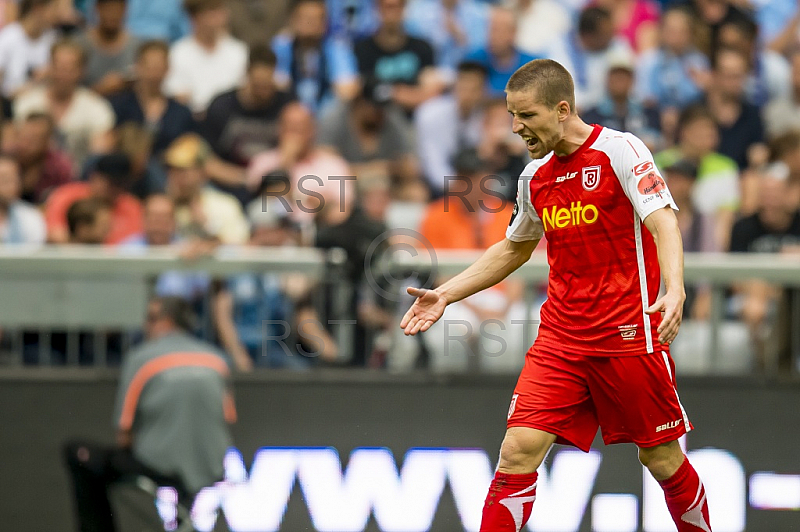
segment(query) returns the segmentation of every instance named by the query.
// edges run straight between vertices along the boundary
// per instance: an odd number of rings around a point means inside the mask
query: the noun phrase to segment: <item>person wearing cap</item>
[[[143,211],[140,201],[126,191],[131,183],[131,165],[129,159],[121,153],[112,153],[98,157],[85,182],[72,182],[61,186],[54,190],[45,204],[45,216],[48,232],[48,241],[54,243],[66,243],[69,239],[67,220],[67,210],[77,200],[88,198],[95,198],[108,204],[111,209],[111,227],[105,240],[105,244],[116,244],[142,231],[143,225]]]
[[[164,154],[164,162],[167,169],[167,180],[166,193],[175,201],[178,235],[183,238],[194,236],[207,240],[217,241],[223,244],[241,244],[247,241],[249,233],[248,225],[238,200],[231,195],[209,186],[205,166],[211,155],[211,150],[208,144],[198,135],[191,133],[177,138],[167,149]]]
[[[518,280],[510,279],[448,307],[443,320],[431,327],[422,338],[431,356],[431,369],[441,372],[465,371],[469,369],[471,352],[478,354],[478,363],[483,371],[498,373],[514,373],[522,367],[524,360],[524,342],[531,342],[534,331],[520,326],[525,315],[525,306],[521,298],[523,286]],[[429,204],[419,230],[427,246],[438,252],[445,250],[481,250],[491,243],[504,237],[515,204],[496,192],[490,192],[495,180],[486,170],[487,165],[474,149],[465,149],[455,155],[452,162],[458,177],[451,177],[444,197]],[[393,370],[409,369],[413,361],[390,359],[389,365]],[[456,337],[468,340],[469,346],[448,340]],[[501,336],[506,343],[505,349],[497,340]]]
[[[653,107],[647,107],[633,94],[635,75],[635,66],[633,54],[619,50],[609,55],[606,85],[607,92],[603,99],[594,107],[582,114],[583,119],[588,123],[595,123],[619,131],[631,132],[642,140],[652,149],[660,145],[659,116],[657,109]]]

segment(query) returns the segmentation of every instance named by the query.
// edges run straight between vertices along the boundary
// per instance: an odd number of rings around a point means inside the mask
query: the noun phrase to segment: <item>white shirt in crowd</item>
[[[204,112],[214,97],[239,86],[245,76],[248,58],[248,50],[246,44],[230,36],[221,37],[213,51],[209,51],[198,43],[194,36],[189,35],[173,44],[170,51],[170,71],[165,84],[165,90],[170,96],[189,95],[189,107],[196,113]]]
[[[51,47],[55,40],[56,35],[54,31],[47,31],[35,40],[31,40],[21,25],[17,22],[13,22],[0,30],[0,73],[2,73],[2,81],[0,85],[0,92],[6,97],[10,97],[25,84],[29,81],[33,72],[47,65],[49,61]]]
[[[40,210],[29,204],[23,201],[19,200],[10,205],[8,212],[4,220],[0,221],[0,243],[5,244],[43,244],[46,239],[46,226],[44,218]]]
[[[58,133],[63,137],[64,147],[78,168],[82,166],[92,149],[92,141],[98,136],[111,130],[115,123],[115,115],[113,109],[108,101],[87,88],[80,87],[76,89],[71,103],[57,124]],[[23,120],[32,113],[51,113],[46,86],[40,85],[25,91],[14,100],[13,107],[13,115],[15,120],[19,121]]]

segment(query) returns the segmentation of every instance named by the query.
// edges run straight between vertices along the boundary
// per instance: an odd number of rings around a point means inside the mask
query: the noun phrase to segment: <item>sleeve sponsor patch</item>
[[[641,178],[638,183],[638,190],[641,195],[650,195],[657,194],[666,189],[666,185],[662,178],[653,171],[650,171],[647,175]]]
[[[645,174],[649,171],[653,170],[653,163],[650,161],[646,161],[636,165],[633,170],[635,175],[640,176]]]
[[[518,194],[516,200],[515,198],[515,203],[513,208],[510,220],[508,225],[511,226],[513,223],[519,211],[519,199]]]

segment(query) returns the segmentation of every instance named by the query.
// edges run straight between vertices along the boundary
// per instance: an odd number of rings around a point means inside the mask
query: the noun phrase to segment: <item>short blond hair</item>
[[[519,68],[510,78],[506,86],[506,92],[518,92],[535,91],[537,98],[545,105],[552,108],[556,106],[562,101],[566,101],[570,106],[571,111],[575,111],[575,98],[574,83],[571,75],[560,63],[549,59],[537,59],[529,62]]]

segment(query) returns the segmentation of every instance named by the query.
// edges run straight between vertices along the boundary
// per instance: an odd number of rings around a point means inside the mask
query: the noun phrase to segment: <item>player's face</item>
[[[534,91],[514,91],[507,93],[507,108],[513,119],[512,126],[512,131],[524,140],[531,158],[536,159],[542,158],[554,149],[563,136],[562,114],[558,109],[566,102],[561,102],[558,106],[550,108],[538,100]]]

